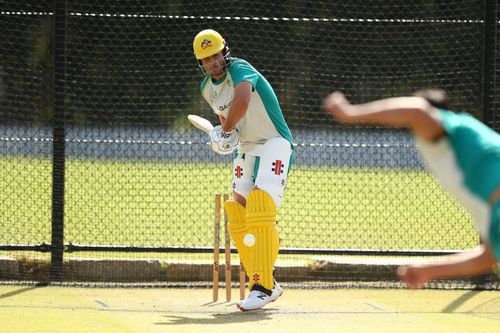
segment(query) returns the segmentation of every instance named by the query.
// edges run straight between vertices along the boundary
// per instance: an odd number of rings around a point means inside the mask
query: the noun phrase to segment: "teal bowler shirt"
[[[463,184],[468,190],[476,195],[487,204],[492,194],[500,185],[500,135],[490,128],[467,113],[455,113],[445,110],[438,110],[439,117],[446,133],[449,142],[454,152],[456,162],[463,174]],[[500,202],[496,202],[491,208],[490,213],[490,223],[488,231],[488,240],[492,246],[497,261],[500,261]]]
[[[449,111],[439,109],[438,113],[448,139],[453,150],[458,164],[464,175],[464,184],[470,191],[478,196],[486,202],[488,202],[492,193],[500,184],[500,135],[490,128],[467,113],[456,113]]]

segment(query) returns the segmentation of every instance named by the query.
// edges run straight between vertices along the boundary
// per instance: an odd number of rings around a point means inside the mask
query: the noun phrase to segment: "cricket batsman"
[[[201,94],[220,120],[220,124],[210,131],[211,148],[219,154],[234,154],[232,183],[233,193],[233,200],[227,201],[224,206],[228,219],[229,233],[237,249],[248,276],[250,292],[248,298],[237,305],[241,311],[258,309],[275,300],[282,294],[283,290],[274,279],[273,270],[279,249],[279,239],[276,223],[277,208],[282,204],[288,174],[293,158],[292,136],[284,117],[275,93],[266,78],[246,61],[231,56],[229,47],[220,33],[210,29],[199,32],[195,37],[193,43],[194,54],[202,71],[205,76],[200,87]],[[244,238],[253,240],[244,242]]]

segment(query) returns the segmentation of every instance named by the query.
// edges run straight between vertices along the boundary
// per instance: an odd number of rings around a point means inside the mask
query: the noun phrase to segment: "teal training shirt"
[[[438,114],[446,133],[451,146],[454,152],[457,163],[461,170],[464,176],[464,184],[470,191],[478,196],[487,203],[492,193],[500,184],[500,135],[490,128],[467,113],[456,113],[446,110],[439,109]]]
[[[456,163],[463,173],[463,185],[472,193],[476,195],[487,205],[493,192],[500,186],[500,135],[490,128],[467,113],[455,113],[445,110],[439,110],[439,116],[446,133],[448,141],[453,151]],[[482,237],[486,238],[492,247],[497,261],[500,261],[500,202],[496,202],[489,210],[489,219],[485,222],[481,217],[475,221]],[[474,215],[482,216],[474,213],[474,207],[479,206],[472,203],[472,197],[464,204],[470,206]]]
[[[289,141],[293,150],[293,139],[280,107],[278,100],[271,86],[264,76],[246,61],[238,58],[232,58],[226,74],[221,80],[214,82],[208,76],[204,79],[200,87],[202,95],[215,113],[226,118],[233,98],[235,88],[238,83],[243,82],[249,82],[252,86],[252,94],[247,112],[236,127],[239,133],[240,143],[239,152],[244,153],[249,152],[257,145],[265,143],[268,139],[281,137]]]
[[[456,113],[446,110],[438,109],[438,115],[446,135],[438,141],[428,141],[417,137],[417,146],[427,166],[446,189],[451,193],[472,213],[476,227],[482,238],[489,241],[495,252],[496,259],[500,262],[500,203],[496,203],[492,208],[489,203],[490,196],[500,185],[500,136],[496,132],[467,113]]]

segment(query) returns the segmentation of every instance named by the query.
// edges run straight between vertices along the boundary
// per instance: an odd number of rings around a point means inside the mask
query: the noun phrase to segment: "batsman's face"
[[[218,53],[213,55],[209,57],[201,59],[203,65],[208,74],[214,78],[216,80],[221,79],[225,72],[225,61],[221,51]]]

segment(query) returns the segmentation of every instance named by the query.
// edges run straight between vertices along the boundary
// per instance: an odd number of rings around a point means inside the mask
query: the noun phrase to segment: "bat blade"
[[[214,128],[210,121],[206,119],[196,115],[188,115],[188,119],[192,124],[195,127],[203,131],[208,134],[210,130]]]

